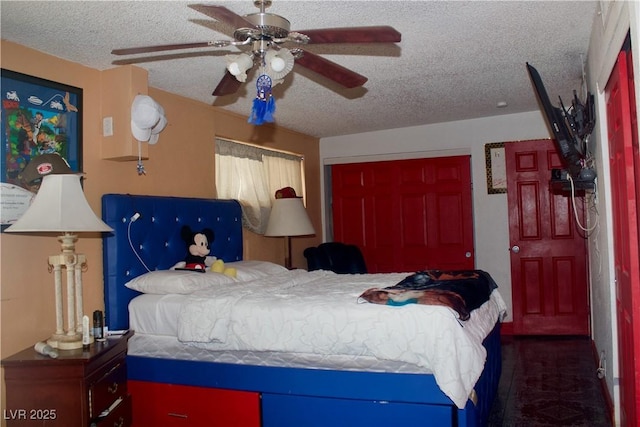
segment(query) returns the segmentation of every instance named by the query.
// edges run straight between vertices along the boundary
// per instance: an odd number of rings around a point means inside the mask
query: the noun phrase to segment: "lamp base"
[[[83,347],[81,334],[76,333],[72,335],[60,334],[54,334],[47,340],[47,344],[54,348],[61,350],[70,350],[79,349]]]

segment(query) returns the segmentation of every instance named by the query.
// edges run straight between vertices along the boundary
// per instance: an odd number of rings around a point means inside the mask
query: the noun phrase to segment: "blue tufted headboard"
[[[167,269],[185,258],[187,248],[179,233],[183,225],[188,225],[194,230],[209,228],[214,229],[215,235],[210,254],[229,262],[241,260],[243,252],[243,242],[240,204],[234,200],[225,200],[113,194],[107,194],[102,197],[102,219],[115,230],[103,236],[103,264],[106,325],[112,330],[129,329],[128,302],[139,293],[125,287],[124,283],[148,271],[136,256],[131,248],[128,233],[129,229],[131,241],[142,261],[151,270]],[[132,217],[137,213],[141,214],[139,218],[132,222]]]

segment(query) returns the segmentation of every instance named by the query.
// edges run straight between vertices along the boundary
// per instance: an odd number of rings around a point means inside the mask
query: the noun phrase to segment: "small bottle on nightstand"
[[[93,334],[95,339],[98,340],[102,340],[104,339],[103,332],[103,315],[101,311],[97,310],[93,312]]]
[[[83,350],[89,350],[91,341],[91,338],[89,330],[89,319],[87,315],[84,315],[82,321],[82,338]]]

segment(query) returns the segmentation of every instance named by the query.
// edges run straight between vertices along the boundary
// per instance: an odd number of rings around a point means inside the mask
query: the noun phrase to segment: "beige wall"
[[[214,139],[216,135],[242,141],[248,141],[268,147],[288,150],[304,155],[306,168],[307,208],[318,234],[314,237],[293,239],[293,266],[303,268],[307,265],[301,252],[305,247],[319,243],[321,239],[319,144],[318,139],[272,126],[255,127],[246,123],[248,118],[224,112],[208,105],[151,88],[147,92],[164,108],[169,124],[162,133],[158,144],[148,147],[149,159],[144,161],[146,175],[138,177],[135,161],[101,160],[102,129],[101,92],[102,72],[46,55],[7,41],[1,41],[1,67],[77,87],[83,88],[83,169],[86,174],[84,185],[86,197],[96,213],[100,213],[100,197],[106,193],[124,193],[200,197],[214,197]],[[53,276],[47,272],[46,256],[59,252],[60,248],[55,237],[2,234],[0,238],[0,356],[4,358],[49,336],[55,325],[53,306]],[[101,240],[96,236],[81,236],[76,248],[78,252],[86,254],[89,266],[84,275],[84,306],[87,313],[103,308]],[[280,238],[268,238],[245,232],[245,258],[269,260],[284,263],[284,241]]]

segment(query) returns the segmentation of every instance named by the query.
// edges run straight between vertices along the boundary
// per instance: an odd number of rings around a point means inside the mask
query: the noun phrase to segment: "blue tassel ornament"
[[[275,100],[272,95],[272,82],[270,76],[263,74],[258,77],[256,85],[257,89],[257,95],[253,102],[252,110],[248,120],[249,123],[256,125],[262,125],[263,123],[274,122],[274,115],[276,107],[275,104]]]

